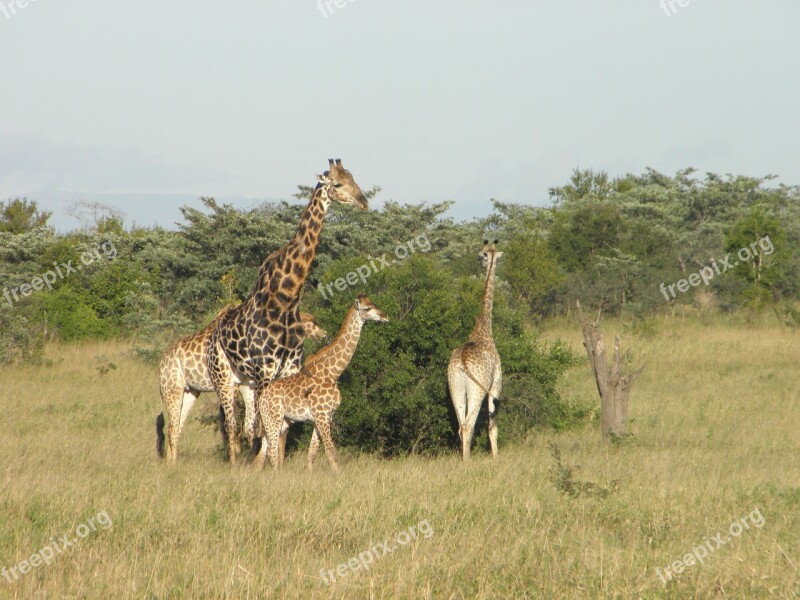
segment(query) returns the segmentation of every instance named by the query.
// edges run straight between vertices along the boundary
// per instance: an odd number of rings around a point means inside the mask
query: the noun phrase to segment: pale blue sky
[[[456,200],[453,214],[460,219],[490,212],[489,198],[546,206],[548,187],[565,183],[574,167],[604,169],[614,176],[651,167],[669,173],[691,165],[703,171],[755,175],[776,174],[787,184],[799,184],[800,96],[800,1],[693,0],[667,17],[658,0],[493,1],[353,0],[324,17],[315,0],[163,1],[36,0],[19,9],[15,0],[0,0],[11,18],[0,12],[0,49],[3,92],[0,113],[0,200],[24,194],[55,210],[58,225],[74,224],[61,212],[64,201],[83,198],[110,202],[141,224],[172,225],[182,203],[205,194],[248,207],[263,198],[288,198],[298,183],[313,184],[331,156],[341,157],[364,188],[377,183],[384,187],[375,204],[391,199],[401,202]]]

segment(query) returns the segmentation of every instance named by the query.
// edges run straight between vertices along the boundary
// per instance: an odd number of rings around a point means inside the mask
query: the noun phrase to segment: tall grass
[[[523,445],[503,447],[496,462],[478,447],[470,464],[462,464],[455,453],[435,459],[413,457],[390,461],[344,454],[339,475],[333,475],[322,456],[314,473],[306,473],[304,449],[290,456],[283,472],[255,471],[245,464],[231,470],[218,454],[219,434],[198,421],[216,410],[213,395],[202,396],[181,439],[179,465],[170,469],[156,458],[154,422],[160,407],[156,370],[130,358],[128,345],[118,341],[47,347],[48,365],[7,367],[0,372],[0,567],[11,568],[105,509],[114,526],[92,532],[70,549],[11,583],[0,576],[0,598],[327,598],[684,598],[790,598],[800,596],[800,334],[792,330],[665,318],[643,337],[622,339],[648,366],[632,391],[630,409],[632,438],[612,447],[601,442],[598,421],[567,433],[533,432]],[[656,573],[757,508],[764,517],[764,527],[752,527],[664,585]],[[328,585],[320,575],[425,520],[434,534],[417,539]],[[597,403],[589,365],[569,371],[561,392],[573,402]],[[544,337],[563,337],[580,350],[580,330],[572,323],[549,323]],[[563,477],[602,490],[609,493],[565,493]],[[552,445],[560,452],[561,470],[554,461]]]

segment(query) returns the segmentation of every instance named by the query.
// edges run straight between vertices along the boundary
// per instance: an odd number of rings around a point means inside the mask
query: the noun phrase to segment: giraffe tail
[[[494,411],[489,414],[490,418],[496,418],[500,408],[500,398],[494,397],[493,396],[494,402]]]
[[[165,433],[164,435],[165,418],[163,412],[158,415],[156,419],[157,449],[158,456],[161,458],[165,458]]]

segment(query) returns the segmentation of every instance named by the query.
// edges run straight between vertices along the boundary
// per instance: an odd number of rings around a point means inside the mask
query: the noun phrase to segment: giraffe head
[[[319,324],[314,316],[308,313],[302,312],[300,314],[301,321],[304,327],[306,337],[317,340],[324,338],[328,334]]]
[[[370,321],[388,322],[389,319],[366,295],[362,294],[355,299],[355,308],[360,317],[363,321]]]
[[[491,244],[488,240],[484,240],[484,244],[479,256],[479,262],[483,268],[487,268],[503,255],[503,252],[496,250],[497,238]]]
[[[329,169],[322,174],[317,176],[325,194],[330,201],[348,205],[354,205],[362,210],[368,210],[368,202],[363,192],[354,179],[351,173],[343,167],[341,159],[329,159]]]

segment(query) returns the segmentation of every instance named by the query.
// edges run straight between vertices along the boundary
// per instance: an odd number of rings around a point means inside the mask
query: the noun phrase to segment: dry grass
[[[219,436],[196,419],[215,410],[211,395],[201,398],[184,434],[178,468],[161,465],[155,455],[154,419],[159,410],[156,370],[130,359],[123,343],[96,343],[49,348],[52,365],[0,370],[0,402],[5,416],[0,424],[0,567],[11,567],[104,509],[113,520],[113,527],[92,533],[49,565],[37,567],[12,585],[0,577],[0,598],[145,598],[506,598],[797,597],[800,593],[800,427],[800,336],[797,331],[672,320],[658,321],[655,336],[622,344],[640,348],[650,365],[635,386],[631,401],[633,439],[612,448],[600,442],[597,422],[567,433],[538,432],[519,447],[501,447],[501,458],[493,463],[479,447],[471,464],[464,465],[454,456],[383,461],[371,457],[343,456],[341,474],[333,475],[322,457],[314,475],[304,471],[304,451],[291,456],[283,473],[255,472],[245,465],[231,471],[216,452]],[[654,570],[675,561],[758,506],[765,526],[746,531],[664,586]],[[375,561],[370,571],[351,573],[328,587],[319,574],[426,519],[434,532]],[[550,477],[553,460],[547,443],[556,442],[566,464],[580,464],[575,477],[606,487],[618,479],[614,493],[571,496],[560,491]],[[587,365],[569,372],[562,393],[576,400],[594,402],[596,394]],[[580,349],[580,334],[575,324],[549,324],[544,337],[562,336]],[[111,361],[118,367],[100,374]]]

